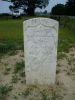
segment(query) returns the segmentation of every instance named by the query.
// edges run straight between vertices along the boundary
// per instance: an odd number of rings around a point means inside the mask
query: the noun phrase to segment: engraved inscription
[[[55,83],[56,71],[57,56],[57,52],[58,36],[58,22],[54,20],[46,18],[34,18],[29,20],[28,20],[24,22],[24,43],[25,63],[26,79],[26,83],[29,84],[42,84],[46,85],[49,84],[47,85],[53,84]]]

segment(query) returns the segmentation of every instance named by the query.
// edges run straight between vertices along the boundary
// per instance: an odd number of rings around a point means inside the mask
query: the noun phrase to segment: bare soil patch
[[[23,51],[20,50],[16,51],[16,53],[12,55],[10,55],[10,53],[7,54],[1,58],[0,59],[0,86],[1,84],[6,85],[6,84],[12,86],[12,90],[10,91],[8,95],[5,99],[6,100],[75,100],[75,49],[73,48],[71,48],[69,52],[70,53],[65,53],[65,55],[62,59],[58,59],[57,71],[56,84],[57,85],[51,86],[27,86],[26,83],[24,71],[24,56]],[[21,67],[22,65],[22,69]]]

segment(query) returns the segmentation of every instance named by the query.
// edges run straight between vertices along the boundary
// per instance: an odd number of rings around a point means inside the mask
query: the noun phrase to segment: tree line
[[[14,4],[10,6],[9,7],[11,11],[13,11],[20,8],[20,9],[24,9],[23,10],[26,14],[30,16],[34,16],[35,12],[36,7],[37,8],[41,8],[42,9],[46,7],[47,6],[48,6],[50,0],[12,0],[10,1]],[[61,4],[58,4],[53,7],[51,11],[51,14],[54,15],[64,15],[75,16],[75,0],[67,0],[66,4],[65,5]],[[10,0],[5,0],[8,1]]]
[[[16,10],[14,9],[19,9],[19,8],[24,10],[24,11],[27,15],[32,16],[33,15],[34,17],[36,7],[37,8],[41,8],[42,9],[46,7],[49,3],[49,0],[11,0],[11,1],[13,4],[14,5],[9,7],[11,11]]]
[[[62,4],[58,4],[53,7],[51,11],[51,14],[54,15],[62,15],[75,16],[75,0],[68,0],[65,5]]]

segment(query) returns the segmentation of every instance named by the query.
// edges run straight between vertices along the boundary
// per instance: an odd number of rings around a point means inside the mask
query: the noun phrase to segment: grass
[[[13,50],[8,53],[10,57],[11,56],[18,54],[17,53],[17,51]]]
[[[14,43],[10,42],[2,43],[4,42],[0,43],[0,53],[6,53],[11,50],[13,50],[17,47],[16,46]]]
[[[0,20],[0,54],[2,52],[7,53],[5,52],[12,50],[10,49],[14,49],[18,48],[19,45],[20,47],[20,43],[22,48],[23,50],[23,23],[24,19],[18,19],[20,20],[14,19],[16,20],[10,19],[7,20]],[[66,27],[60,27],[59,32],[59,39],[58,48],[58,52],[68,52],[70,47],[75,46],[75,31],[73,30],[74,31],[70,30],[73,28],[71,27],[69,30],[68,26]],[[70,19],[68,22],[69,25],[70,23],[70,26],[73,26],[75,25],[75,19]],[[61,23],[64,24],[64,20],[63,18]],[[26,19],[30,18],[28,17],[29,18],[24,18]],[[60,26],[62,26],[61,24]],[[3,48],[5,49],[2,49]]]
[[[23,40],[23,20],[3,20],[1,21],[0,22],[0,42],[4,41],[2,42],[6,41],[10,41],[14,42],[12,41],[19,42]]]
[[[18,82],[18,78],[16,74],[15,73],[12,77],[12,83],[17,83]]]
[[[25,98],[30,95],[31,95],[32,88],[28,88],[22,93]]]
[[[23,20],[0,20],[0,55],[3,54],[4,54],[12,50],[19,49],[23,49]]]
[[[19,71],[23,71],[23,70],[25,67],[24,61],[20,62],[17,62],[15,68],[14,69],[14,73],[18,73]]]
[[[66,54],[62,52],[58,52],[57,59],[63,59],[65,57],[66,59]]]
[[[47,95],[45,91],[44,91],[40,93],[42,94],[42,100],[49,100]]]
[[[0,53],[6,53],[10,51],[11,51],[9,55],[12,55],[17,52],[12,51],[15,50],[16,50],[20,44],[23,45],[23,20],[3,20],[1,21],[0,19]],[[60,27],[59,32],[59,36],[58,51],[59,52],[58,55],[59,53],[61,54],[57,57],[60,59],[61,57],[65,57],[67,56],[63,53],[61,52],[67,52],[69,51],[69,47],[70,49],[73,45],[74,48],[75,44],[75,35],[74,31],[71,30],[66,27]],[[26,67],[24,67],[24,62],[19,62],[17,63],[16,64],[14,70],[14,75],[12,75],[12,83],[17,83],[19,79],[17,74],[19,73],[21,77],[25,77],[25,72],[22,70]],[[0,100],[5,100],[6,96],[7,96],[11,89],[9,86],[5,85],[0,85]],[[30,94],[31,96],[32,90],[31,88],[27,88],[23,93],[23,95],[26,99]],[[42,94],[41,92],[42,98],[42,100],[49,100],[49,98],[46,92],[44,90]],[[56,100],[57,96],[58,96],[56,92],[54,90],[51,98],[51,100]],[[11,69],[8,67],[6,67],[5,72],[5,74],[9,74],[9,73]],[[75,68],[71,68],[71,70],[75,72]],[[70,63],[71,63],[75,60],[74,59],[71,61],[67,61]],[[73,24],[74,25],[75,20],[74,22],[72,21],[71,23],[71,20],[70,23],[71,25],[72,23],[73,22]],[[57,73],[59,73],[59,70],[57,70]],[[57,66],[60,67],[60,65]],[[16,98],[15,96],[14,99]],[[68,74],[70,74],[69,72]]]
[[[75,33],[70,30],[67,28],[61,28],[60,26],[59,35],[59,39],[58,48],[58,52],[68,52],[69,50],[69,48],[73,47],[71,46],[75,47]]]
[[[0,84],[0,100],[6,100],[7,97],[10,91],[12,90],[12,86],[8,86],[6,83],[6,85]]]

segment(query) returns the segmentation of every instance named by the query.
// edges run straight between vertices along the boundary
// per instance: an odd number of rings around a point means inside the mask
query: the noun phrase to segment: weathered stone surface
[[[56,73],[57,56],[57,52],[58,36],[58,25],[59,25],[57,21],[51,19],[45,18],[32,18],[34,19],[30,19],[26,21],[25,20],[23,24],[24,38],[24,42],[25,64],[26,81],[27,84],[33,84],[48,85],[53,84],[55,83]]]

